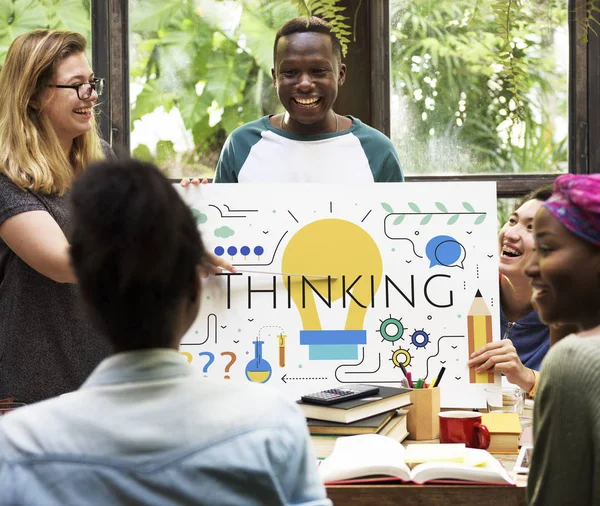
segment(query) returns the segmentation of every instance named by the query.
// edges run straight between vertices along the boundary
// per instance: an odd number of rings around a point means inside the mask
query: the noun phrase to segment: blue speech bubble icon
[[[451,236],[440,235],[433,238],[429,241],[426,247],[426,254],[430,262],[430,268],[439,265],[447,267],[457,267],[464,269],[463,264],[466,256],[466,252],[463,246]]]

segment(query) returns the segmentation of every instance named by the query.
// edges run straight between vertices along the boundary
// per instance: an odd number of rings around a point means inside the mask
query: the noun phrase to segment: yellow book
[[[466,453],[466,444],[422,444],[417,443],[407,445],[404,458],[405,463],[410,467],[427,462],[448,462],[463,463]]]
[[[519,454],[519,440],[522,432],[522,428],[519,419],[518,413],[484,413],[482,416],[482,425],[486,426],[490,433],[490,446],[487,450],[491,453]]]

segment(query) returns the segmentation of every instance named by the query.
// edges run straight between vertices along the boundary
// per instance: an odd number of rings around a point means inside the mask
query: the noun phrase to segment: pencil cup
[[[438,414],[440,411],[440,387],[435,388],[415,389],[411,390],[411,399],[412,405],[408,406],[407,427],[409,434],[408,439],[415,440],[426,440],[437,439],[439,436],[439,425]]]

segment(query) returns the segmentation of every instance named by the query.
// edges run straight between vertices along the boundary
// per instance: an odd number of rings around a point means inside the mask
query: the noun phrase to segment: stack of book
[[[489,453],[510,454],[519,454],[519,445],[522,429],[518,413],[484,413],[482,416],[482,424],[486,426],[490,433],[490,445],[488,449]]]
[[[380,386],[377,396],[346,401],[327,406],[298,402],[306,417],[314,448],[318,458],[326,458],[332,451],[336,441],[340,437],[363,434],[377,434],[386,436],[401,442],[408,434],[406,426],[406,410],[400,409],[410,404],[410,390],[405,388],[387,387]]]

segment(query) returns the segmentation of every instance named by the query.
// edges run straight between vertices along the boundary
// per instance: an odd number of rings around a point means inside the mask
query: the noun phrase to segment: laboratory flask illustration
[[[248,363],[245,371],[247,379],[253,382],[264,383],[270,379],[272,373],[272,369],[268,361],[262,357],[262,346],[265,342],[258,339],[252,342],[255,346],[255,357],[251,360]]]

